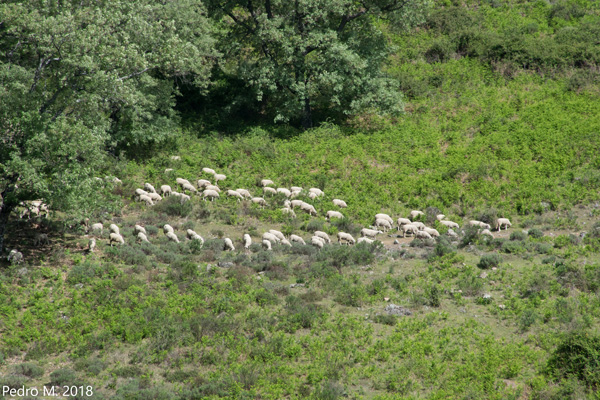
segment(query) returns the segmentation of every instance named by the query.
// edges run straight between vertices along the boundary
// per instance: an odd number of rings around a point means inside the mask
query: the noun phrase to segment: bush
[[[456,251],[455,247],[451,244],[450,240],[446,237],[443,236],[438,239],[438,242],[434,250],[435,255],[439,257],[441,257],[445,255],[453,253]]]
[[[501,249],[503,252],[513,254],[517,254],[525,252],[526,249],[523,242],[521,241],[507,241],[502,244]]]
[[[528,235],[534,238],[540,238],[544,236],[544,232],[539,229],[535,228],[528,230]]]
[[[166,214],[170,216],[182,217],[186,217],[192,212],[193,206],[191,201],[187,201],[182,203],[179,197],[175,196],[170,196],[157,203],[153,208],[156,211],[160,213]]]
[[[44,372],[43,368],[33,363],[24,363],[14,366],[14,373],[26,376],[30,378],[36,378],[42,376]]]
[[[521,231],[515,231],[510,234],[510,240],[513,241],[523,241],[527,239],[527,234]]]
[[[50,374],[51,383],[58,386],[69,385],[77,385],[78,381],[77,378],[77,374],[73,370],[66,368],[60,369],[55,371]]]
[[[502,261],[502,257],[498,254],[495,253],[491,254],[486,254],[481,257],[479,262],[477,266],[482,269],[489,269],[494,267],[498,267]]]
[[[387,325],[392,326],[396,325],[397,321],[398,320],[396,316],[392,315],[376,315],[374,318],[374,322]]]
[[[120,246],[111,247],[106,249],[105,253],[108,257],[114,261],[119,261],[119,260],[128,265],[132,265],[145,266],[149,265],[149,261],[147,256],[140,248],[134,247],[127,245],[122,245]]]
[[[554,241],[554,247],[558,248],[562,248],[567,246],[572,243],[568,235],[564,235],[564,234],[556,237]]]
[[[596,390],[600,388],[600,337],[586,333],[578,332],[570,334],[562,340],[548,361],[547,366],[547,373],[553,377],[559,379],[564,379],[574,376],[585,384],[588,388]]]

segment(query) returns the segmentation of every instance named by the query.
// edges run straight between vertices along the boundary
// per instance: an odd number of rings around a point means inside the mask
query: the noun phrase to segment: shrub
[[[146,225],[145,228],[148,234],[153,236],[157,234],[158,233],[158,229],[156,226],[152,225]]]
[[[180,198],[174,196],[170,196],[164,199],[154,206],[154,210],[160,213],[166,214],[170,216],[187,217],[192,211],[193,207],[191,201],[181,202]]]
[[[547,373],[557,379],[575,376],[589,388],[596,390],[600,387],[600,337],[581,332],[575,332],[566,336],[558,346],[548,361],[547,366]]]
[[[304,230],[309,232],[322,231],[324,228],[324,221],[319,219],[311,219],[306,225],[303,229]]]
[[[101,360],[97,358],[89,358],[87,359],[81,359],[76,362],[73,366],[79,371],[85,371],[88,375],[93,376],[97,376],[106,368],[106,364]]]
[[[510,240],[513,241],[523,241],[527,239],[527,234],[521,231],[515,231],[510,234]]]
[[[125,378],[129,378],[138,377],[142,375],[143,375],[144,371],[139,367],[135,365],[125,365],[127,366],[120,367],[113,370],[113,372],[116,376]]]
[[[450,254],[456,251],[455,247],[451,244],[450,240],[446,237],[442,236],[438,240],[437,244],[434,250],[435,255],[439,257],[441,257],[445,255]]]
[[[42,376],[44,372],[43,368],[42,368],[36,364],[32,363],[24,363],[14,366],[14,373],[26,376],[30,378],[36,378]]]
[[[544,236],[544,232],[539,229],[535,228],[528,230],[528,235],[534,238],[540,238]]]
[[[569,245],[571,242],[571,241],[568,235],[564,235],[564,234],[556,237],[554,241],[554,247],[558,248],[562,248]]]
[[[139,248],[125,245],[111,247],[106,249],[105,254],[111,259],[115,261],[119,260],[126,264],[131,265],[145,266],[149,265],[149,261],[147,255]]]
[[[13,375],[11,374],[0,377],[0,387],[4,387],[5,386],[14,389],[18,389],[24,386],[27,380],[28,379],[24,376],[20,375]]]
[[[535,249],[537,253],[542,254],[550,254],[552,251],[553,247],[551,244],[547,243],[538,243],[535,245]]]
[[[50,374],[51,383],[58,386],[69,385],[77,385],[77,374],[73,370],[66,368],[60,369],[55,371]]]
[[[393,315],[376,315],[374,318],[374,322],[387,325],[392,326],[396,325],[397,321],[397,317]]]
[[[502,261],[502,257],[498,254],[495,253],[491,254],[486,254],[481,257],[479,262],[477,266],[482,269],[489,269],[494,267],[498,267]]]
[[[525,310],[524,310],[519,321],[519,326],[522,332],[524,332],[528,330],[537,320],[538,319],[538,315],[535,309],[527,309]]]
[[[525,247],[523,242],[521,241],[507,241],[502,244],[501,249],[503,252],[513,254],[517,254],[525,252]]]

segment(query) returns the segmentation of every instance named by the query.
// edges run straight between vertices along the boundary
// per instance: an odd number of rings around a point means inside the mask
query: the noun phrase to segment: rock
[[[84,287],[83,283],[79,283],[73,286],[77,289],[82,289]]]
[[[482,279],[488,278],[487,277],[488,275],[485,271],[483,272],[478,276]]]
[[[394,240],[393,244],[399,244],[400,243],[398,239]]]
[[[384,301],[388,302],[390,299],[389,297],[384,297]]]
[[[288,287],[292,288],[301,287],[305,287],[305,284],[301,283],[293,283],[295,284],[290,284],[290,286]]]
[[[28,274],[28,269],[25,267],[23,267],[17,270],[17,275],[19,276],[23,276]]]
[[[503,310],[507,307],[503,304],[501,304],[497,306],[502,310]]]
[[[485,299],[490,299],[492,298],[491,294],[487,293],[485,294],[483,294],[482,298]]]
[[[412,315],[412,311],[404,307],[393,304],[388,304],[384,309],[389,315],[408,316]]]
[[[176,155],[172,156],[171,155],[171,159],[176,161],[181,160],[181,157],[179,156],[174,156]]]
[[[230,268],[234,266],[234,263],[230,262],[219,262],[218,265],[219,267],[226,268]]]

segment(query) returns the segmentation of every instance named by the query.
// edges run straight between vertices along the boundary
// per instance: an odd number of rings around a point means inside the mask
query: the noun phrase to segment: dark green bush
[[[528,235],[534,238],[540,238],[544,236],[544,234],[542,230],[535,228],[533,228],[528,231]],[[525,239],[520,239],[523,240]]]
[[[158,229],[156,226],[152,225],[146,225],[145,228],[148,235],[153,235],[151,236],[157,235],[158,231]]]
[[[0,387],[4,387],[5,386],[14,389],[18,389],[26,385],[28,378],[22,375],[9,374],[1,377],[0,378]]]
[[[392,315],[376,315],[373,320],[377,323],[392,326],[396,325],[397,321],[398,320],[396,316]]]
[[[146,383],[144,383],[138,379],[132,379],[117,389],[116,398],[131,400],[171,400],[177,398],[172,390],[166,388],[152,387],[146,387]]]
[[[51,383],[58,386],[67,385],[76,385],[78,382],[77,374],[72,370],[68,368],[64,368],[52,372],[50,375]]]
[[[549,254],[552,252],[553,246],[552,244],[546,243],[536,243],[535,246],[535,251],[539,254]]]
[[[573,376],[580,380],[589,388],[595,390],[600,389],[600,337],[588,333],[580,332],[575,332],[566,336],[558,346],[548,361],[547,366],[547,373],[555,379],[565,379]]]
[[[448,238],[444,236],[441,236],[438,240],[438,241],[434,250],[434,254],[439,257],[449,254],[453,253],[457,250],[456,249],[452,244]]]
[[[312,219],[305,225],[306,226],[302,229],[309,232],[322,231],[323,231],[324,227],[324,221],[319,219]]]
[[[429,48],[424,54],[425,59],[429,63],[435,63],[444,62],[449,60],[456,50],[452,42],[450,42],[446,37],[442,37],[435,40]]]
[[[14,373],[17,374],[26,376],[30,378],[36,378],[42,376],[44,372],[43,368],[42,368],[36,364],[32,363],[23,363],[14,366]]]
[[[494,253],[490,254],[486,254],[481,257],[479,262],[477,266],[482,269],[489,269],[494,267],[498,267],[502,261],[502,257],[498,254]]]
[[[527,331],[534,324],[535,324],[538,319],[538,315],[535,309],[527,308],[529,309],[524,310],[520,317],[519,324],[520,330],[523,332]]]
[[[121,261],[126,264],[131,265],[145,266],[149,265],[149,261],[148,257],[141,249],[137,247],[133,247],[126,244],[124,245],[111,247],[106,249],[105,253],[108,257],[114,261]]]
[[[187,201],[182,203],[179,197],[175,196],[169,196],[156,204],[153,208],[155,211],[170,216],[183,217],[187,217],[192,211],[193,207],[191,201]]]
[[[121,367],[117,368],[112,371],[116,376],[124,378],[130,378],[139,377],[143,375],[144,373],[143,369],[136,365],[128,365]]]
[[[571,241],[568,235],[563,235],[565,234],[557,236],[554,240],[554,247],[558,248],[562,248],[571,244]]]
[[[501,250],[506,253],[514,254],[518,254],[522,253],[526,251],[526,247],[522,241],[506,241],[508,242],[503,243],[501,247]]]
[[[100,374],[106,367],[106,363],[101,360],[97,358],[88,358],[86,359],[81,359],[75,362],[74,366],[76,370],[85,372],[91,376],[96,376]]]
[[[521,231],[515,231],[510,234],[510,240],[513,241],[523,241],[527,239],[527,234]]]
[[[81,264],[73,266],[68,275],[66,280],[68,284],[86,283],[95,277],[100,278],[115,278],[121,273],[112,263],[102,263],[88,259],[87,259]]]

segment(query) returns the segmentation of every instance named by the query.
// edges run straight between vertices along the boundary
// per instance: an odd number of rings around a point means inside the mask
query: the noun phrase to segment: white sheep
[[[24,258],[23,254],[16,249],[12,249],[7,257],[7,261],[11,262],[11,264],[20,264],[23,262]]]
[[[316,216],[317,214],[315,207],[307,203],[303,202],[302,203],[300,207],[302,211],[304,211],[310,215],[312,215]]]
[[[293,192],[300,192],[304,189],[302,187],[294,186],[293,186],[289,189]]]
[[[438,237],[440,236],[439,232],[435,229],[434,228],[430,228],[426,227],[424,230],[424,232],[426,232],[433,237]]]
[[[380,213],[375,215],[375,219],[383,219],[387,220],[390,224],[391,225],[392,225],[394,221],[393,220],[388,214],[382,213]]]
[[[213,190],[219,193],[221,193],[221,189],[216,185],[207,185],[205,188],[205,190]]]
[[[477,226],[482,228],[485,229],[491,229],[491,226],[488,224],[481,221],[474,220],[470,220],[472,221],[469,221],[469,225],[473,226]]]
[[[292,218],[296,218],[296,214],[295,213],[291,208],[285,207],[281,209],[280,210],[285,214],[289,214]]]
[[[458,234],[451,228],[449,228],[446,233],[448,236],[453,237],[458,237]]]
[[[333,199],[332,201],[334,205],[338,206],[342,208],[347,208],[347,205],[345,201],[338,199]]]
[[[93,253],[96,246],[96,240],[93,238],[91,238],[88,243],[88,250],[91,254],[92,251]]]
[[[147,232],[143,226],[136,224],[134,227],[134,234],[138,233],[139,232],[146,234],[147,234]]]
[[[291,195],[291,191],[286,188],[277,188],[276,192],[284,195],[284,196],[289,198]]]
[[[271,242],[269,240],[263,239],[262,241],[262,245],[266,250],[271,251],[272,249]]]
[[[161,201],[162,199],[162,197],[157,193],[149,193],[147,196],[153,201]]]
[[[137,238],[138,240],[143,242],[150,243],[145,233],[141,232],[138,232],[137,234]]]
[[[342,213],[337,211],[329,210],[326,214],[326,219],[329,220],[332,218],[336,218],[343,219],[344,217]]]
[[[179,156],[174,155],[170,157],[172,161],[173,160],[176,161],[180,161],[181,159],[181,157]]]
[[[416,210],[412,210],[410,213],[410,218],[413,220],[420,216],[425,214],[421,211]]]
[[[285,245],[291,247],[292,247],[292,245],[288,240],[284,238],[285,239],[282,239],[280,243],[283,245]]]
[[[210,197],[211,201],[214,201],[215,198],[220,198],[219,193],[213,190],[204,190],[203,195],[203,200],[206,201],[206,197]]]
[[[216,173],[213,169],[205,167],[203,168],[202,169],[203,172],[208,174],[215,175]]]
[[[186,179],[180,178],[176,178],[176,183],[181,186],[184,184],[192,184]]]
[[[262,239],[264,240],[268,240],[272,242],[279,243],[280,241],[280,240],[277,236],[272,233],[268,232],[266,232],[262,235]]]
[[[181,184],[182,190],[191,192],[192,193],[196,193],[198,192],[196,188],[192,185],[188,183],[184,183],[182,186]]]
[[[244,189],[236,189],[236,191],[246,198],[252,198],[252,196],[248,190]]]
[[[188,240],[192,240],[195,237],[199,235],[195,232],[195,231],[191,229],[187,229],[186,232],[186,237]]]
[[[161,185],[161,194],[165,197],[170,196],[172,193],[172,188],[168,185]]]
[[[206,186],[211,185],[211,182],[209,180],[203,179],[199,179],[197,182],[197,187],[200,189],[206,188]]]
[[[438,221],[442,221],[445,217],[445,215],[443,214],[438,214],[437,216],[436,214],[436,218]]]
[[[110,224],[109,229],[109,230],[111,233],[115,233],[120,234],[120,230],[118,226],[114,224]]]
[[[277,193],[276,189],[269,187],[263,187],[263,194],[269,194],[276,195]]]
[[[251,199],[252,203],[260,205],[263,208],[268,205],[264,198],[260,197],[254,197],[252,198]]]
[[[375,222],[375,226],[383,228],[383,231],[386,232],[392,229],[392,225],[391,224],[388,220],[380,218],[377,218]]]
[[[366,237],[362,237],[357,240],[357,244],[363,242],[365,242],[369,244],[375,243],[373,242],[375,241]]]
[[[263,179],[262,181],[261,179],[261,185],[264,187],[271,185],[272,185],[275,183],[271,180],[267,179]]]
[[[383,233],[382,231],[373,229],[363,228],[360,232],[362,237],[371,237],[375,238],[377,234]]]
[[[331,243],[331,240],[327,233],[320,231],[315,231],[314,234],[314,236],[320,237],[322,239],[327,243]]]
[[[320,249],[322,249],[324,245],[324,241],[320,238],[316,236],[312,236],[311,239],[311,244],[319,248]]]
[[[112,248],[113,241],[114,242],[116,242],[122,245],[125,243],[123,237],[118,233],[111,232],[109,236],[109,243]]]
[[[224,238],[224,250],[229,251],[234,251],[235,249],[235,248],[231,239],[229,238]]]
[[[172,226],[168,224],[166,224],[163,226],[163,230],[166,235],[169,232],[174,232],[174,230]]]
[[[174,171],[174,169],[172,168],[166,168],[163,173],[166,174],[168,174]]]
[[[154,187],[149,183],[145,183],[144,186],[144,190],[145,190],[150,193],[156,193],[156,191]]]
[[[231,197],[234,197],[239,201],[243,200],[243,195],[238,192],[234,190],[228,189],[230,190],[227,190],[226,194]]]
[[[291,200],[291,202],[290,203],[292,208],[299,207],[301,207],[304,202],[301,200]]]
[[[153,200],[148,196],[150,195],[142,195],[139,197],[140,201],[146,202],[144,203],[149,206],[153,206],[154,204]]]
[[[103,224],[101,223],[95,223],[90,226],[92,232],[99,230],[100,231],[100,235],[102,235],[103,231]]]
[[[179,239],[175,233],[173,232],[166,232],[165,236],[170,240],[176,242],[176,243],[180,243]]]
[[[310,188],[309,191],[309,193],[314,193],[318,196],[324,196],[324,192],[321,189],[317,188]]]
[[[144,195],[148,195],[148,192],[142,189],[138,188],[136,189],[135,190],[135,197],[139,199],[140,196]]]
[[[286,200],[288,199],[284,200],[284,207],[287,208],[291,208],[291,204],[290,200]]]
[[[226,179],[226,175],[222,174],[214,174],[214,178],[215,182],[216,183],[220,181],[224,181]]]
[[[248,250],[252,243],[252,241],[251,236],[248,234],[244,234],[243,236],[244,244],[244,248]]]
[[[43,233],[40,233],[36,235],[34,241],[34,246],[38,247],[44,244],[48,245],[49,243],[49,239],[47,234]]]
[[[458,229],[459,227],[459,225],[457,223],[450,221],[443,220],[438,222],[442,223],[441,224],[449,228]]]
[[[480,233],[481,235],[485,235],[493,237],[493,235],[489,229],[483,229]]]
[[[423,230],[424,231],[419,230],[415,235],[416,238],[427,239],[432,239],[432,237],[430,234]]]
[[[415,226],[421,231],[425,230],[426,227],[425,224],[419,221],[413,221],[412,224],[413,225]]]
[[[298,197],[301,193],[301,191],[297,190],[292,190],[290,195],[290,199],[291,197],[292,199]]]
[[[308,195],[308,196],[311,200],[315,200],[318,196],[315,192],[310,192]]]
[[[411,220],[406,218],[401,218],[403,217],[399,218],[398,218],[397,222],[398,232],[403,225],[411,224]]]
[[[412,224],[405,224],[407,225],[403,225],[400,229],[403,233],[403,237],[406,237],[406,234],[409,233],[413,235],[414,235],[419,231],[418,227]]]
[[[292,242],[296,242],[301,244],[306,245],[305,241],[299,236],[292,234],[291,236],[290,234],[290,239]]]
[[[180,203],[182,204],[186,202],[191,200],[191,197],[188,195],[184,194],[180,194]]]
[[[337,235],[338,239],[338,243],[340,243],[344,242],[348,244],[354,244],[357,242],[356,241],[352,236],[351,234],[343,232],[338,232]]]
[[[285,237],[282,232],[278,231],[279,230],[270,229],[269,232],[270,233],[276,236],[280,241],[285,240]]]
[[[499,232],[504,225],[505,229],[506,230],[512,226],[512,225],[509,219],[505,218],[498,218],[496,222],[496,226],[495,227]]]

